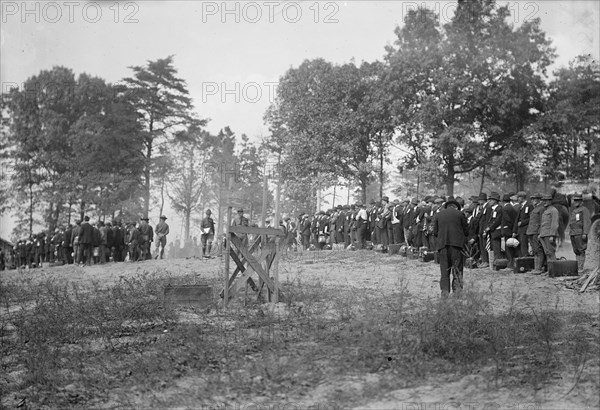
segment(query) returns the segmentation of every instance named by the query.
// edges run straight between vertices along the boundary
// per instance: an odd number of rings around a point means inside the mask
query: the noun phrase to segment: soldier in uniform
[[[154,234],[152,226],[148,223],[150,218],[146,217],[141,218],[139,229],[140,233],[140,245],[142,252],[141,256],[142,260],[147,260],[152,259],[151,252],[151,244],[154,238]]]
[[[211,210],[209,209],[205,211],[205,216],[201,222],[201,228],[202,232],[201,236],[202,254],[203,258],[210,258],[211,247],[214,239],[215,229],[215,225],[214,221],[211,216]]]
[[[164,258],[164,252],[167,241],[167,236],[169,233],[169,225],[166,223],[167,217],[163,215],[160,218],[160,222],[156,225],[155,231],[158,239],[156,243],[156,248],[155,252],[156,254],[155,259],[159,258],[162,259]],[[160,252],[158,251],[160,247]]]
[[[125,242],[128,248],[129,254],[129,261],[132,262],[138,261],[141,257],[140,244],[139,242],[140,238],[140,232],[136,227],[134,222],[129,222],[127,225],[127,230],[125,236]]]
[[[575,193],[572,198],[573,204],[570,214],[569,227],[572,247],[575,254],[578,265],[578,271],[581,275],[585,263],[588,235],[591,225],[591,219],[589,209],[582,205],[583,201],[582,193]]]
[[[534,193],[531,197],[531,208],[526,232],[528,237],[528,240],[531,245],[534,257],[534,267],[533,274],[541,274],[545,269],[546,264],[545,255],[540,241],[538,237],[539,235],[541,223],[541,216],[545,209],[541,202],[542,195],[538,193]]]
[[[249,223],[248,219],[244,216],[244,211],[241,207],[237,210],[237,214],[233,219],[231,226],[241,226],[248,227]],[[240,238],[243,244],[243,245],[247,247],[248,243],[248,234],[242,233],[244,234],[234,234],[239,238]],[[281,224],[284,221],[280,221],[280,226]]]
[[[559,214],[557,209],[552,204],[552,196],[549,194],[545,194],[542,198],[544,209],[542,214],[539,234],[539,238],[547,261],[556,260],[556,255],[555,255],[559,233]]]

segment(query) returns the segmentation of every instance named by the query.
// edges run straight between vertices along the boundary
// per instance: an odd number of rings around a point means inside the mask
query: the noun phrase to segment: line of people
[[[42,231],[29,239],[18,241],[12,250],[8,266],[16,268],[28,267],[32,268],[39,267],[44,263],[78,264],[82,266],[96,264],[102,264],[111,261],[115,262],[148,260],[152,258],[151,245],[156,236],[155,258],[163,258],[169,229],[165,216],[161,216],[160,221],[154,230],[149,223],[149,218],[141,217],[139,223],[114,220],[110,222],[99,221],[95,224],[91,224],[89,216],[85,216],[82,220],[76,220],[74,225],[68,225],[65,229],[57,228],[52,236]]]
[[[468,226],[467,242],[464,247],[476,267],[486,268],[499,259],[508,259],[508,269],[513,269],[516,257],[533,255],[535,259],[535,274],[541,274],[547,270],[547,261],[556,259],[556,250],[567,227],[570,232],[572,245],[581,271],[585,260],[585,252],[592,214],[600,212],[600,201],[590,195],[585,204],[581,193],[567,197],[554,190],[543,196],[537,193],[530,195],[523,191],[501,195],[496,192],[471,197],[466,201],[460,197],[450,197],[428,196],[420,200],[416,198],[390,201],[385,195],[380,202],[371,201],[369,208],[361,203],[350,205],[340,205],[333,209],[315,212],[313,216],[303,213],[298,216],[298,241],[305,250],[322,249],[341,243],[348,249],[362,249],[374,247],[385,252],[389,244],[404,244],[417,249],[424,247],[433,252],[437,251],[436,240],[434,233],[434,219],[447,202],[456,202],[466,217]]]

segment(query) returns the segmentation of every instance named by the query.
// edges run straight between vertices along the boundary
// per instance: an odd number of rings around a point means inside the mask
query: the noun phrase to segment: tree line
[[[132,76],[112,85],[101,78],[83,74],[77,76],[68,68],[58,66],[27,79],[21,88],[13,88],[2,96],[2,135],[0,149],[3,165],[3,176],[0,187],[1,212],[13,211],[17,217],[16,237],[31,235],[37,223],[53,231],[57,226],[69,224],[89,213],[102,220],[120,219],[138,221],[141,216],[148,216],[153,204],[159,204],[158,220],[167,200],[184,221],[184,238],[189,238],[191,224],[204,208],[233,198],[260,213],[262,206],[262,174],[264,154],[260,146],[252,143],[246,135],[237,136],[227,125],[214,135],[203,129],[207,122],[195,113],[185,81],[178,77],[173,56],[132,67]],[[228,194],[223,197],[224,187]]]
[[[0,212],[12,210],[18,218],[17,235],[32,233],[34,222],[52,229],[71,222],[71,215],[93,214],[101,219],[146,217],[155,204],[160,216],[167,200],[184,221],[184,239],[189,238],[191,225],[207,207],[235,203],[255,214],[263,212],[263,176],[268,158],[277,164],[284,213],[309,212],[321,207],[319,191],[339,184],[354,188],[354,200],[380,199],[385,185],[400,196],[411,196],[410,183],[396,181],[385,171],[395,152],[403,152],[394,169],[401,175],[416,173],[418,183],[429,187],[429,193],[453,195],[455,184],[467,175],[476,175],[482,189],[486,179],[506,179],[517,192],[534,178],[600,178],[600,65],[589,56],[580,56],[550,76],[548,70],[557,55],[536,18],[517,27],[509,22],[510,9],[491,0],[459,1],[453,19],[442,26],[436,13],[425,8],[409,10],[402,27],[395,28],[395,43],[386,47],[382,61],[334,64],[321,58],[306,61],[281,75],[275,99],[263,117],[270,131],[266,139],[257,143],[225,126],[215,135],[205,131],[207,121],[196,112],[185,81],[179,77],[172,56],[131,67],[131,75],[116,84],[60,66],[43,71],[2,95],[0,153],[3,163],[0,183]],[[273,196],[268,189],[265,207],[272,210]]]
[[[599,124],[600,120],[600,65],[589,56],[578,56],[568,67],[558,69],[550,81],[548,69],[556,58],[555,49],[540,27],[540,19],[528,21],[517,27],[510,23],[508,6],[499,7],[493,0],[458,1],[456,13],[448,24],[440,25],[440,18],[431,10],[424,8],[410,10],[402,27],[395,28],[395,44],[386,47],[383,61],[336,65],[323,59],[306,60],[299,67],[288,70],[280,80],[276,99],[264,117],[271,129],[272,143],[277,146],[288,171],[286,178],[291,193],[312,191],[314,198],[319,190],[341,183],[357,187],[357,198],[365,204],[370,184],[379,184],[379,199],[387,182],[399,196],[409,194],[405,188],[391,181],[385,171],[392,148],[404,152],[396,167],[400,173],[417,170],[418,176],[433,189],[453,196],[455,183],[466,173],[479,175],[482,188],[485,178],[502,177],[510,181],[514,191],[521,191],[532,178],[546,178],[552,182],[560,176],[576,179],[600,178]]]

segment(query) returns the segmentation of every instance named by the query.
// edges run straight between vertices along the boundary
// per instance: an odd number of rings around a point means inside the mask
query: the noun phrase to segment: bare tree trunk
[[[482,173],[480,185],[479,193],[483,192],[484,183],[485,179],[486,171],[486,165],[484,164],[482,168],[483,168]]]
[[[33,191],[32,193],[33,182],[29,182],[29,198],[30,202],[29,207],[29,236],[33,238]]]
[[[159,217],[163,215],[164,203],[164,189],[165,183],[165,179],[164,175],[161,179],[161,188],[160,195],[161,201],[160,206]]]
[[[380,182],[379,193],[380,200],[383,196],[384,175],[384,155],[382,147],[380,143],[380,161],[379,178]]]
[[[454,159],[454,158],[451,152],[447,157],[448,159],[447,165],[446,184],[447,195],[449,196],[453,196],[454,194],[454,182],[455,178]]]

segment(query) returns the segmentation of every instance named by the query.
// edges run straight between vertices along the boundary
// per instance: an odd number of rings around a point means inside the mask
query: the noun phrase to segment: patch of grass
[[[490,294],[467,289],[458,298],[417,300],[399,278],[395,293],[382,293],[373,289],[325,286],[320,282],[305,283],[299,280],[282,283],[287,302],[276,305],[247,304],[235,299],[228,310],[214,309],[209,313],[200,309],[163,307],[161,300],[165,284],[196,284],[195,274],[174,275],[164,270],[152,273],[142,272],[109,285],[93,283],[86,287],[50,280],[35,284],[26,280],[1,284],[0,305],[4,311],[1,317],[2,384],[12,395],[1,403],[10,407],[23,398],[37,407],[101,406],[107,402],[127,407],[141,406],[136,391],[144,396],[142,407],[251,402],[257,396],[280,398],[284,401],[303,397],[319,384],[337,379],[359,379],[376,374],[359,396],[338,391],[327,398],[341,407],[426,381],[433,374],[465,374],[481,369],[494,368],[492,376],[498,386],[530,386],[534,391],[553,381],[560,374],[568,374],[574,387],[588,376],[585,369],[598,365],[599,347],[596,318],[588,314],[518,308],[516,293],[507,312],[494,312],[489,304]],[[178,381],[195,380],[184,394],[174,394]]]

